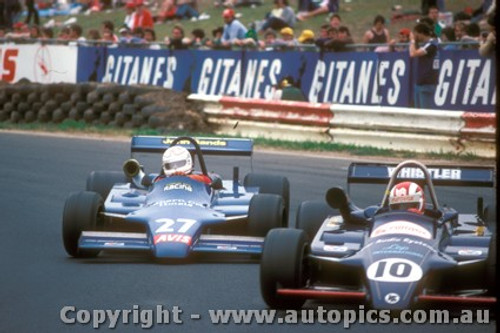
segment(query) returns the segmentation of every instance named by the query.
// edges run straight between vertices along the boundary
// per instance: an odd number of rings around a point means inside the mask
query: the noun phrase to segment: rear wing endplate
[[[198,137],[194,138],[200,147],[202,153],[205,155],[236,156],[251,156],[253,151],[253,139],[221,138]],[[163,153],[177,137],[145,136],[133,136],[131,143],[131,153]],[[183,146],[191,152],[195,152],[195,147],[188,141],[180,141],[177,145]]]
[[[482,187],[494,187],[494,167],[457,166],[443,165],[429,165],[427,168],[432,178],[433,184],[437,186],[459,186]],[[387,184],[396,165],[372,163],[360,163],[356,162],[351,164],[348,169],[348,173],[347,184],[376,184]],[[401,181],[418,181],[424,179],[424,174],[419,168],[409,167],[401,170],[398,177]]]

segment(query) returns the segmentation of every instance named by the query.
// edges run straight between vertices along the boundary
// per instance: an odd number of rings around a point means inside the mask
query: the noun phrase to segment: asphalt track
[[[177,306],[183,311],[180,317],[182,324],[155,325],[152,331],[179,332],[333,332],[343,329],[341,324],[263,325],[215,325],[210,322],[208,310],[227,309],[256,310],[267,309],[260,295],[258,279],[259,265],[254,262],[200,262],[176,265],[159,264],[145,257],[103,254],[96,260],[77,260],[69,258],[63,249],[61,237],[61,218],[64,201],[70,192],[84,189],[86,176],[91,170],[120,170],[122,162],[129,156],[129,143],[124,142],[40,136],[0,132],[0,264],[0,332],[89,332],[95,330],[89,325],[66,325],[60,321],[60,309],[69,305],[88,310],[105,309],[114,310],[133,309],[136,304],[142,309],[155,309],[158,304],[167,309]],[[326,190],[333,185],[345,186],[345,174],[349,161],[330,158],[312,157],[263,152],[256,152],[253,161],[253,171],[283,174],[291,181],[291,217],[302,200],[322,198]],[[403,329],[409,331],[444,332],[452,329],[456,332],[494,332],[495,322],[488,325],[371,325],[358,323],[350,327],[350,332],[392,332]],[[493,193],[481,190],[447,188],[438,192],[441,202],[473,211],[475,196],[481,192],[488,202],[493,202]],[[358,188],[353,191],[355,201],[361,204],[380,201],[382,194],[381,188]],[[232,164],[240,161],[217,158],[207,160],[208,169],[218,172],[227,178],[231,177]],[[140,325],[119,324],[115,332],[141,331]],[[159,168],[157,157],[146,163]],[[201,319],[190,319],[190,314],[199,314]],[[318,304],[308,303],[307,307],[314,309]],[[336,305],[330,305],[328,309],[335,309]]]

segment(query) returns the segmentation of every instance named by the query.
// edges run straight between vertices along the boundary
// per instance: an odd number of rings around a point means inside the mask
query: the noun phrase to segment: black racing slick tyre
[[[338,213],[338,211],[330,207],[327,203],[323,201],[318,200],[316,201],[308,201],[302,202],[299,206],[297,210],[296,219],[296,223],[295,227],[302,230],[306,233],[311,243],[320,227],[327,217]]]
[[[245,187],[259,187],[259,193],[263,193],[280,195],[283,199],[285,206],[285,213],[288,222],[288,218],[290,203],[290,187],[289,182],[287,178],[283,176],[262,174],[254,173],[250,173],[245,176],[243,183]]]
[[[270,308],[279,309],[299,309],[305,303],[305,299],[291,297],[277,294],[278,288],[295,289],[305,287],[308,277],[308,267],[306,261],[309,250],[309,246],[305,232],[301,230],[293,229],[280,228],[271,230],[267,236],[264,245],[260,268],[260,275],[261,293],[264,300]]]
[[[248,220],[248,233],[252,236],[265,237],[269,230],[276,228],[285,227],[287,226],[287,222],[285,219],[285,207],[281,196],[273,194],[257,194],[252,197],[249,205]]]
[[[118,183],[128,183],[127,177],[120,171],[92,171],[87,178],[86,186],[86,190],[98,193],[105,201],[113,186]]]
[[[63,241],[66,252],[73,257],[94,257],[98,255],[100,251],[86,250],[82,250],[78,249],[78,242],[82,231],[89,231],[96,230],[99,224],[99,214],[103,209],[103,199],[98,193],[86,191],[80,191],[82,192],[72,193],[65,202],[63,214],[63,222],[62,229]]]

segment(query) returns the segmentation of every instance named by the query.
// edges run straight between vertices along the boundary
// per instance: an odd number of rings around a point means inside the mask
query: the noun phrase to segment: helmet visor
[[[396,204],[392,204],[391,206],[391,209],[396,210],[402,210],[419,209],[419,203],[400,203]]]
[[[164,168],[167,170],[174,170],[182,167],[186,165],[186,161],[184,160],[180,160],[182,161],[178,161],[167,163],[164,164]]]

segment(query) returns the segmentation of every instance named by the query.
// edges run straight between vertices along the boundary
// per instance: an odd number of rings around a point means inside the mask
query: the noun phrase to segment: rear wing
[[[200,147],[201,151],[204,155],[235,156],[252,156],[253,150],[253,140],[249,139],[221,138],[197,137],[199,138],[194,138]],[[163,153],[177,137],[145,136],[133,136],[131,143],[131,153]],[[182,146],[191,152],[195,152],[195,148],[189,141],[185,140],[176,144]]]
[[[459,186],[482,187],[494,187],[494,167],[455,166],[433,165],[429,165],[427,168],[431,176],[433,184],[437,186]],[[348,169],[347,185],[352,184],[387,184],[396,166],[396,165],[369,163],[356,163],[351,163]],[[408,167],[401,170],[398,177],[402,181],[418,181],[424,179],[424,173],[418,168]]]

